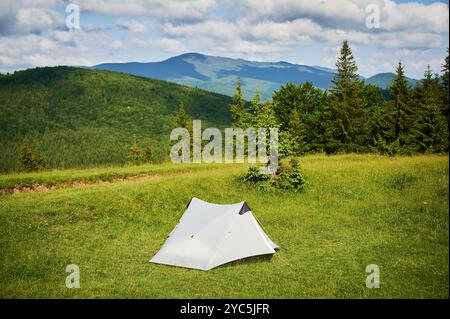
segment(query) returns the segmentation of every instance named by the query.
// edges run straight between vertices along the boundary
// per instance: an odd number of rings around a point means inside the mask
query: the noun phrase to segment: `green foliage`
[[[243,100],[242,91],[242,87],[240,79],[239,79],[236,84],[236,93],[233,95],[232,100],[232,104],[230,105],[230,109],[231,115],[233,119],[233,125],[236,127],[243,127],[245,118],[245,106],[246,102]]]
[[[168,160],[169,134],[174,127],[185,127],[192,133],[191,118],[202,119],[204,127],[209,126],[221,128],[231,125],[242,128],[279,128],[279,156],[298,156],[313,152],[341,153],[373,151],[384,154],[440,153],[448,151],[448,54],[443,64],[441,76],[434,76],[429,68],[422,80],[412,88],[408,84],[403,65],[399,63],[389,92],[363,83],[357,73],[358,69],[348,42],[344,41],[336,64],[337,68],[329,93],[322,91],[308,82],[297,85],[289,82],[273,93],[273,103],[262,100],[258,89],[250,104],[244,100],[240,80],[236,85],[236,93],[232,98],[170,83],[113,72],[82,69],[68,67],[38,68],[1,75],[0,83],[0,171],[5,172],[18,168],[21,142],[25,139],[44,156],[49,168],[65,168],[104,165],[122,165],[128,162],[143,162],[142,158],[129,160],[130,146],[137,141],[145,157],[157,162]],[[151,140],[151,148],[145,149],[144,140]]]
[[[45,158],[40,154],[32,151],[30,145],[26,142],[24,142],[21,147],[19,156],[18,165],[18,171],[30,172],[42,170],[46,168],[47,164]]]
[[[307,182],[303,171],[300,167],[296,161],[295,161],[289,165],[282,165],[278,168],[274,182],[275,187],[283,190],[300,192],[304,190],[307,185]]]
[[[376,152],[382,155],[384,155],[393,156],[398,154],[402,154],[402,149],[400,146],[399,140],[397,139],[390,143],[387,143],[385,139],[384,139],[380,137],[379,138],[375,140],[372,149]]]
[[[256,92],[248,109],[237,103],[242,108],[234,108],[235,125],[244,129],[250,127],[279,128],[279,155],[284,156],[298,156],[313,152],[341,153],[356,152],[375,152],[388,155],[422,153],[439,153],[448,152],[448,93],[445,89],[448,85],[448,56],[444,63],[442,77],[433,76],[429,68],[425,73],[425,77],[411,88],[405,75],[404,67],[400,61],[388,93],[371,84],[365,84],[356,73],[358,69],[348,42],[344,41],[340,54],[336,64],[337,68],[333,81],[334,85],[326,92],[314,87],[308,82],[298,85],[288,83],[273,93],[273,103],[267,102],[261,103],[259,91]],[[234,101],[241,101],[239,83]]]
[[[442,69],[441,70],[442,74],[441,79],[441,85],[442,107],[442,112],[445,117],[446,117],[448,123],[449,115],[449,67],[450,69],[449,62],[449,48],[447,48],[447,55],[442,65]]]
[[[255,185],[261,182],[265,182],[270,180],[270,175],[268,174],[264,174],[260,173],[260,169],[257,167],[253,166],[251,167],[250,167],[246,173],[242,175],[241,180],[243,182],[249,184]]]
[[[337,70],[333,79],[333,86],[329,88],[330,93],[328,102],[325,107],[323,115],[323,128],[324,126],[323,138],[324,148],[327,153],[350,152],[363,152],[367,151],[367,144],[370,139],[368,123],[369,115],[368,105],[363,93],[364,84],[359,78],[357,71],[358,69],[348,42],[344,40],[336,66]]]
[[[190,122],[189,116],[188,116],[183,102],[180,102],[178,108],[178,110],[176,116],[176,121],[177,127],[185,128],[189,128]]]
[[[276,174],[273,175],[260,173],[260,169],[257,167],[250,167],[247,172],[239,177],[239,181],[257,187],[262,190],[269,191],[274,189],[278,189],[286,191],[303,191],[307,184],[303,171],[296,160],[293,160],[289,165],[283,164],[278,168]]]
[[[202,120],[205,125],[221,128],[231,125],[231,117],[229,111],[230,97],[163,81],[144,78],[114,72],[64,67],[45,67],[16,72],[10,75],[5,75],[0,78],[0,147],[9,153],[0,153],[0,171],[12,171],[18,159],[18,150],[23,139],[27,138],[40,149],[47,160],[49,168],[62,168],[104,165],[122,165],[126,163],[130,145],[135,141],[142,141],[148,137],[153,141],[156,159],[168,159],[169,134],[176,125],[175,115],[180,101],[186,104],[191,116]]]
[[[315,87],[309,82],[298,85],[288,83],[277,91],[274,92],[273,98],[274,110],[277,118],[280,123],[280,128],[282,132],[286,132],[287,137],[291,146],[289,155],[299,155],[320,150],[321,146],[320,140],[321,128],[320,115],[327,100],[327,93]]]
[[[137,144],[136,143],[131,146],[128,155],[128,164],[137,165],[143,164],[146,163],[154,163],[155,159],[154,152],[151,145],[147,142],[143,147],[141,147]]]
[[[434,77],[429,66],[428,66],[423,79],[413,92],[415,112],[413,138],[414,146],[416,151],[421,152],[443,152],[448,151],[448,129],[444,114],[441,108],[439,81],[438,77]]]
[[[411,105],[411,94],[410,89],[405,77],[404,68],[401,62],[399,62],[396,71],[396,78],[390,88],[390,90],[393,96],[392,107],[392,115],[393,139],[399,139],[401,147],[410,144],[409,135],[413,126],[414,116]]]

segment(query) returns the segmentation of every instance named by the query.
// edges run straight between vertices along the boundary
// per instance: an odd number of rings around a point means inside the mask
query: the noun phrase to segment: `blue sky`
[[[417,78],[421,77],[428,63],[435,72],[439,72],[448,45],[448,1],[362,0],[252,0],[99,0],[95,1],[81,0],[68,1],[60,0],[1,0],[0,5],[0,72],[46,65],[92,65],[105,62],[156,61],[187,52],[191,52],[261,61],[285,61],[302,64],[333,67],[342,41],[348,39],[352,47],[362,75],[369,76],[376,73],[392,71],[399,59],[404,62],[408,76]],[[69,29],[65,22],[67,15],[65,9],[68,3],[76,4],[80,10],[80,29]],[[370,17],[379,16],[379,26],[371,29],[365,22]]]

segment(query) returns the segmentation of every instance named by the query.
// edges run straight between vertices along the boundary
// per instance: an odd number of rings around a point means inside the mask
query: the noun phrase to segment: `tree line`
[[[423,79],[412,88],[406,80],[404,65],[399,61],[396,71],[396,76],[387,93],[376,86],[364,83],[357,72],[358,68],[348,42],[344,40],[336,65],[331,87],[324,91],[307,82],[299,85],[288,83],[274,92],[272,101],[261,102],[258,90],[249,104],[242,97],[241,82],[238,80],[230,109],[235,127],[243,128],[254,127],[279,127],[279,154],[284,155],[299,155],[315,152],[325,152],[329,154],[354,152],[359,153],[376,152],[381,154],[448,153],[449,62],[448,53],[442,65],[442,75],[433,74],[429,66],[425,71]]]

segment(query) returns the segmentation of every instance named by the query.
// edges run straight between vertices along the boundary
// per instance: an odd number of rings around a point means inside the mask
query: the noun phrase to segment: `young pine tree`
[[[366,103],[363,92],[363,84],[357,73],[358,69],[348,42],[344,41],[336,64],[337,70],[332,80],[333,84],[329,90],[330,94],[329,99],[324,111],[323,118],[324,133],[323,140],[326,153],[346,152],[354,152],[365,151],[370,138],[368,126],[367,122],[368,114]]]
[[[242,92],[242,88],[240,79],[239,78],[236,84],[236,92],[233,96],[232,99],[232,104],[230,105],[230,109],[233,120],[233,126],[236,127],[243,127],[244,125],[245,119],[246,117],[245,102],[243,99]]]
[[[178,110],[176,114],[176,123],[177,127],[185,128],[189,129],[189,118],[185,109],[184,103],[182,102],[180,102],[178,108]]]

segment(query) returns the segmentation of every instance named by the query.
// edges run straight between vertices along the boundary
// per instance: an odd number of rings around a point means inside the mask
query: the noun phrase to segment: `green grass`
[[[0,175],[0,191],[11,192],[18,187],[31,187],[36,184],[46,186],[62,186],[76,182],[88,184],[104,181],[111,182],[129,177],[169,175],[184,173],[191,171],[217,169],[219,164],[192,164],[183,166],[170,163],[162,164],[149,164],[134,166],[125,166],[121,167],[117,166],[80,169],[68,169],[64,170],[58,169],[48,170],[39,172],[23,173],[12,173]]]
[[[125,183],[90,184],[83,187],[58,189],[43,193],[35,192],[0,196],[0,298],[97,298],[363,298],[449,298],[448,156],[384,157],[368,155],[314,156],[299,158],[310,184],[304,193],[262,192],[237,183],[235,176],[245,170],[246,165],[216,165],[208,169],[191,170],[191,166],[178,167],[177,174],[161,174],[172,169],[173,165],[162,165],[158,177]],[[215,203],[230,203],[246,200],[270,238],[282,248],[271,259],[259,257],[239,261],[205,272],[148,263],[178,221],[192,195]],[[81,273],[81,289],[65,289],[65,266],[70,263],[79,265]],[[369,289],[365,287],[367,264],[378,264],[381,270],[381,289]],[[81,176],[83,171],[61,171],[44,178],[64,180],[65,176]],[[153,167],[134,167],[125,169],[154,172]],[[87,176],[97,175],[96,170],[85,170]],[[2,183],[13,177],[1,176]]]

